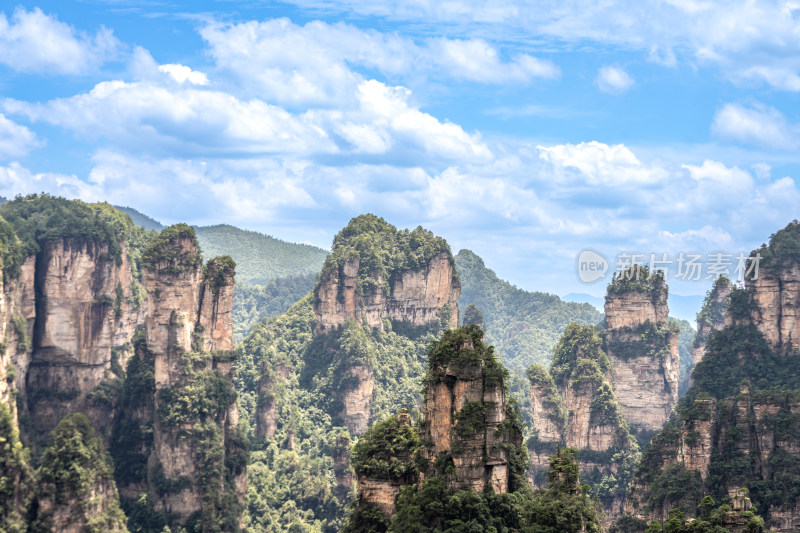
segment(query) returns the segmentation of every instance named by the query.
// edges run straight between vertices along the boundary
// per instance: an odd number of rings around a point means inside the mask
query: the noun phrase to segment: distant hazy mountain
[[[162,230],[165,226],[156,220],[130,207],[118,206],[113,206],[121,211],[129,215],[135,224],[143,227],[147,230]]]
[[[320,248],[304,244],[289,243],[261,233],[240,229],[227,224],[194,228],[204,256],[229,255],[237,262],[236,277],[240,283],[254,285],[266,285],[270,280],[299,275],[317,274],[329,252]]]
[[[258,232],[245,230],[229,225],[215,225],[213,226],[195,227],[196,235],[204,257],[209,258],[220,255],[230,255],[237,263],[236,278],[239,285],[266,285],[272,280],[301,276],[316,275],[320,270],[328,252],[315,246],[287,242]],[[165,227],[162,223],[130,207],[114,206],[130,216],[136,224],[144,227],[148,230],[160,230]],[[297,296],[297,300],[306,294],[307,290]],[[297,285],[291,280],[290,285]]]
[[[671,317],[687,321],[692,324],[695,324],[697,314],[700,310],[703,303],[704,295],[682,295],[670,294],[668,302]],[[569,293],[562,297],[563,301],[582,303],[590,303],[602,312],[604,305],[604,298],[598,297],[583,293]]]

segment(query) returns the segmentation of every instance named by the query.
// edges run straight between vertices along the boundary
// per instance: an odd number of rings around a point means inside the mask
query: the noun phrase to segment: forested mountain
[[[483,312],[485,320],[484,325],[487,341],[493,345],[502,358],[505,365],[511,369],[523,372],[532,363],[548,365],[555,345],[567,325],[573,322],[585,325],[597,325],[602,319],[602,314],[593,306],[587,303],[581,304],[562,301],[558,296],[541,292],[531,292],[520,289],[501,279],[491,270],[486,267],[482,259],[470,250],[463,249],[456,255],[455,260],[462,283],[462,293],[459,304],[462,309],[473,303]]]
[[[734,501],[738,494],[747,493],[770,530],[796,532],[800,524],[800,458],[797,451],[800,444],[800,340],[800,333],[795,315],[800,299],[797,288],[800,281],[800,223],[794,222],[772,236],[768,244],[753,252],[761,255],[760,269],[756,279],[747,277],[744,288],[731,287],[724,280],[715,284],[698,319],[704,336],[697,346],[697,364],[692,372],[692,384],[668,423],[645,451],[630,488],[626,511],[638,519],[669,522],[673,509],[689,517],[701,514],[700,506],[707,495],[718,501]],[[726,313],[724,321],[719,320],[722,310]]]
[[[240,283],[248,285],[266,285],[270,280],[300,275],[317,274],[320,270],[328,252],[320,248],[305,244],[289,243],[261,233],[242,229],[228,225],[216,225],[195,228],[200,247],[207,256],[214,256],[223,253],[232,257],[237,263],[237,279]]]
[[[349,466],[350,444],[374,422],[382,420],[403,406],[413,412],[420,405],[419,384],[427,365],[426,349],[446,328],[456,326],[456,303],[460,288],[448,243],[421,228],[400,231],[376,216],[366,215],[355,218],[334,238],[333,251],[325,263],[314,291],[284,314],[257,324],[240,346],[236,382],[252,448],[248,494],[244,521],[247,531],[338,530],[344,523],[347,507],[354,497],[353,477]]]

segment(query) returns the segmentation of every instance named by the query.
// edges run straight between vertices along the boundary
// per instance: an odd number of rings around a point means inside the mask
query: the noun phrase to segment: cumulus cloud
[[[396,34],[360,29],[344,23],[329,24],[321,21],[313,21],[301,26],[286,19],[275,19],[262,22],[251,21],[238,24],[211,23],[199,31],[208,44],[210,53],[222,73],[253,93],[282,105],[297,106],[346,106],[355,88],[373,72],[400,79],[413,76],[447,77],[481,83],[528,83],[536,79],[553,79],[560,76],[560,69],[550,61],[525,54],[516,54],[512,59],[504,59],[497,47],[482,39],[425,39],[418,42]]]
[[[120,44],[109,29],[101,28],[93,36],[77,31],[73,28],[36,8],[30,11],[18,6],[9,20],[5,13],[0,12],[0,62],[18,71],[48,74],[80,74],[95,68],[116,55]]]
[[[455,39],[438,39],[431,42],[432,62],[449,72],[453,77],[487,83],[516,82],[525,83],[537,78],[555,79],[559,77],[561,73],[560,69],[550,61],[539,59],[527,54],[518,55],[514,60],[507,62],[501,60],[497,49],[482,39],[459,40]]]
[[[711,127],[712,133],[720,139],[780,150],[794,150],[800,146],[800,127],[789,123],[785,116],[775,108],[757,104],[748,107],[730,102],[716,112]]]
[[[619,67],[615,66],[605,66],[600,68],[595,79],[595,83],[601,91],[614,94],[620,94],[625,92],[633,86],[634,80],[626,71]]]
[[[26,156],[30,150],[41,144],[34,133],[29,129],[10,120],[0,113],[0,160],[9,160],[22,158]]]
[[[257,156],[271,155],[319,157],[334,156],[381,156],[402,165],[412,162],[487,160],[492,154],[478,134],[467,133],[460,126],[425,113],[409,103],[410,91],[373,80],[363,81],[354,89],[352,109],[336,110],[319,109],[293,113],[259,99],[241,100],[225,92],[203,89],[189,82],[180,85],[160,83],[155,80],[134,82],[112,81],[98,83],[90,92],[37,104],[8,98],[0,105],[7,113],[63,127],[85,139],[110,141],[119,149],[162,156],[206,157]]]
[[[329,152],[335,151],[335,146],[324,132],[300,116],[295,116],[282,109],[255,99],[243,101],[225,93],[187,88],[170,89],[148,82],[133,82],[111,81],[98,83],[90,92],[37,105],[8,98],[2,105],[5,110],[25,117],[32,121],[42,121],[67,128],[87,139],[105,138],[128,150],[180,154],[186,156],[197,154],[213,155]]]
[[[665,179],[667,175],[663,169],[642,164],[630,149],[621,144],[611,146],[595,141],[586,143],[545,146],[537,146],[540,158],[552,165],[553,171],[560,181],[580,181],[592,185],[637,186],[652,184]]]
[[[165,64],[163,65],[159,65],[158,70],[169,75],[172,79],[181,84],[187,82],[193,85],[208,85],[209,82],[206,74],[201,72],[192,70],[191,68],[180,64]]]

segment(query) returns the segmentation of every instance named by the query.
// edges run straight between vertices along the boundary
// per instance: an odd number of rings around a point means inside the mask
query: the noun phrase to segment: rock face
[[[624,416],[635,432],[647,437],[662,428],[677,402],[680,373],[680,365],[678,347],[678,332],[668,325],[667,287],[662,274],[658,273],[651,276],[645,267],[640,267],[637,272],[630,270],[617,275],[609,286],[605,307],[608,329],[605,335],[605,348],[613,368],[611,384]]]
[[[631,467],[639,455],[639,448],[624,419],[608,377],[612,371],[609,359],[602,350],[603,341],[591,326],[570,324],[555,349],[550,372],[538,365],[531,366],[527,373],[531,385],[532,427],[535,435],[527,442],[532,455],[529,477],[534,486],[544,487],[551,456],[559,445],[576,449],[582,478],[594,488],[610,519],[620,515],[626,487],[632,475]]]
[[[446,355],[439,359],[432,353],[423,409],[422,440],[428,444],[421,449],[421,455],[432,464],[446,456],[452,462],[454,473],[447,478],[449,488],[481,492],[489,486],[497,493],[508,493],[511,479],[509,448],[521,445],[521,435],[502,430],[507,414],[507,405],[500,363],[486,353],[487,349],[482,342],[483,333],[475,325],[460,330],[452,338],[443,340],[450,347]],[[453,357],[453,347],[458,355]]]
[[[751,281],[752,295],[751,320],[771,346],[776,349],[797,351],[800,347],[800,317],[797,312],[800,305],[800,266],[792,265],[777,269],[762,270],[757,280]]]
[[[692,373],[692,386],[664,430],[653,439],[638,467],[626,501],[626,512],[645,519],[664,519],[672,508],[679,508],[689,517],[694,516],[699,502],[706,494],[721,502],[726,497],[741,508],[730,514],[729,530],[744,530],[747,504],[738,489],[746,487],[768,530],[784,532],[797,531],[800,526],[800,506],[797,498],[800,449],[800,377],[798,366],[794,311],[800,279],[799,261],[794,252],[800,240],[800,224],[793,223],[772,236],[769,245],[757,250],[763,259],[757,280],[748,274],[744,289],[732,288],[724,280],[715,284],[698,319],[702,342],[697,346],[701,355]],[[725,309],[724,327],[720,327],[720,313]]]
[[[133,295],[136,290],[129,256],[124,245],[120,263],[110,259],[108,243],[83,242],[72,239],[60,239],[45,246],[36,257],[34,276],[35,300],[35,317],[32,341],[32,349],[25,387],[34,436],[45,435],[69,412],[84,411],[107,440],[113,418],[109,409],[97,405],[86,397],[104,381],[115,377],[112,368],[112,350],[129,342],[137,325],[141,323],[144,315],[143,306],[133,304]],[[127,352],[121,350],[116,353],[118,369],[124,365]]]
[[[446,242],[421,228],[400,231],[374,215],[364,215],[354,218],[335,238],[331,255],[326,262],[314,291],[314,310],[317,335],[340,336],[343,330],[361,327],[383,330],[386,321],[396,324],[401,328],[435,326],[454,327],[458,322],[458,301],[460,286],[452,255]],[[342,408],[338,414],[352,434],[359,435],[366,431],[372,414],[374,383],[373,369],[363,361],[352,360],[341,369],[341,379],[352,385],[339,391]],[[262,408],[264,435],[269,434],[270,409]]]
[[[449,322],[457,323],[457,302],[460,290],[455,273],[455,268],[451,254],[444,252],[435,256],[421,269],[396,272],[384,279],[380,273],[373,273],[372,284],[376,289],[359,294],[359,276],[362,269],[360,256],[354,256],[345,261],[341,269],[330,268],[323,270],[322,279],[316,291],[318,301],[314,306],[320,331],[326,332],[344,326],[349,318],[374,328],[382,328],[384,318],[417,326],[424,326],[436,320],[445,306],[449,306]],[[388,294],[382,290],[385,282],[389,285]]]

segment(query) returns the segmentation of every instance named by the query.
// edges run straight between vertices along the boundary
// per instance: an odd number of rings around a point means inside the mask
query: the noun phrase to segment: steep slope
[[[134,225],[129,217],[106,204],[88,204],[40,194],[7,201],[0,209],[0,246],[4,279],[0,296],[0,328],[5,338],[0,359],[3,446],[0,455],[0,468],[4,473],[0,484],[8,503],[1,510],[11,524],[33,519],[33,529],[65,531],[124,530],[126,520],[117,497],[118,481],[124,507],[140,517],[131,517],[132,528],[139,530],[143,522],[159,531],[167,524],[194,524],[206,531],[232,530],[239,523],[240,499],[244,492],[246,451],[237,429],[236,395],[231,383],[233,261],[220,257],[203,264],[192,229],[184,224],[166,229],[158,236]],[[28,460],[29,451],[42,466],[31,475]],[[117,468],[113,469],[106,455],[110,445]],[[17,434],[31,447],[22,449]]]
[[[245,230],[228,225],[195,227],[198,241],[203,252],[209,256],[229,255],[237,262],[237,279],[244,285],[264,285],[274,279],[300,275],[317,274],[320,270],[328,252],[315,246],[286,242],[258,232]]]
[[[594,325],[602,321],[602,315],[592,305],[564,302],[557,296],[545,293],[524,291],[499,278],[493,271],[487,268],[481,258],[469,250],[462,250],[455,256],[456,266],[462,283],[462,292],[459,304],[462,309],[473,303],[484,313],[487,341],[494,345],[506,366],[521,373],[532,363],[549,365],[553,348],[567,325],[573,322],[586,325]]]
[[[678,508],[693,517],[697,506],[706,494],[720,501],[746,487],[754,504],[764,516],[769,530],[794,532],[800,525],[800,473],[798,455],[800,448],[800,358],[797,351],[798,326],[794,318],[800,295],[796,290],[800,276],[800,224],[794,222],[772,236],[769,244],[756,251],[762,256],[757,280],[748,275],[744,288],[731,290],[723,330],[709,329],[702,358],[692,373],[692,385],[667,426],[646,450],[629,492],[625,510],[638,518],[665,520],[671,508]],[[719,300],[711,292],[709,304]]]
[[[148,231],[153,231],[151,230],[159,231],[163,230],[165,226],[160,222],[132,208],[124,206],[119,206],[115,205],[114,207],[120,211],[128,215],[136,225],[141,226]]]
[[[514,402],[506,399],[505,380],[507,372],[490,347],[483,343],[483,331],[475,325],[448,331],[430,347],[427,374],[424,381],[425,401],[422,418],[417,424],[403,411],[369,429],[353,448],[353,464],[358,480],[358,498],[344,531],[349,533],[360,531],[426,531],[497,531],[600,532],[599,519],[595,505],[581,488],[580,477],[573,450],[561,449],[549,459],[548,488],[533,492],[524,476],[528,456],[522,445],[521,416]]]
[[[543,486],[551,454],[562,445],[576,449],[583,479],[591,486],[594,495],[601,501],[608,516],[615,517],[621,515],[625,492],[633,473],[633,466],[639,458],[639,447],[626,421],[609,380],[613,372],[611,362],[603,349],[603,339],[589,326],[570,324],[556,347],[549,372],[539,365],[532,365],[527,372],[531,388],[532,422],[532,436],[528,442],[531,458],[530,478],[535,486]]]
[[[399,231],[379,217],[364,215],[353,219],[337,236],[314,291],[284,314],[256,325],[241,345],[242,358],[237,362],[237,384],[254,448],[245,526],[276,532],[297,523],[297,527],[319,527],[326,531],[337,531],[343,524],[345,509],[355,495],[348,462],[350,442],[373,422],[387,418],[400,407],[413,410],[420,404],[419,381],[426,371],[426,348],[444,328],[456,326],[459,286],[448,244],[422,228]]]

